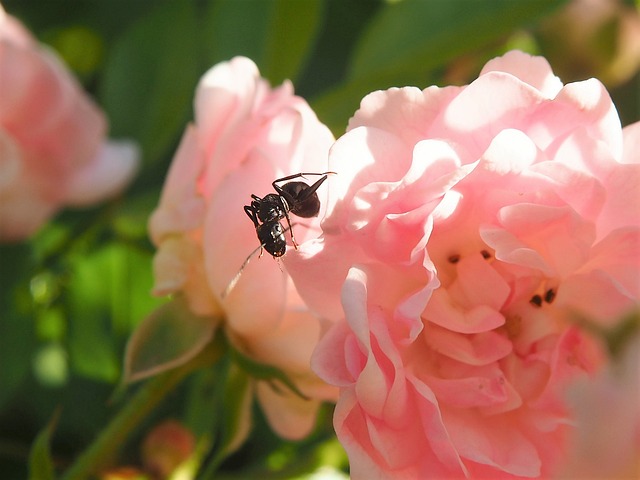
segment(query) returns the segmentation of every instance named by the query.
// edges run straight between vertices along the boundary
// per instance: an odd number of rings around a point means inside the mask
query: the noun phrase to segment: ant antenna
[[[224,300],[231,292],[235,287],[239,281],[242,274],[244,270],[247,266],[252,258],[260,251],[259,259],[262,255],[265,243],[263,243],[249,254],[240,267],[238,271],[221,294],[221,298]],[[287,232],[291,228],[287,227],[283,232]],[[297,223],[293,223],[291,227],[298,225]],[[279,268],[282,272],[282,269],[278,261]],[[273,258],[276,259],[276,257]]]
[[[239,280],[244,270],[251,260],[258,252],[262,252],[263,248],[266,244],[262,244],[249,254],[249,255],[244,261],[236,274],[229,283],[221,295],[221,299],[225,299],[235,287]]]

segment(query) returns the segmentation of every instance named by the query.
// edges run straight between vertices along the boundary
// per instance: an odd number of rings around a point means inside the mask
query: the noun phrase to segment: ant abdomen
[[[320,201],[315,190],[308,194],[311,188],[307,183],[295,181],[284,184],[281,188],[285,192],[292,197],[294,201],[290,207],[290,212],[302,218],[309,218],[317,216],[320,210]]]

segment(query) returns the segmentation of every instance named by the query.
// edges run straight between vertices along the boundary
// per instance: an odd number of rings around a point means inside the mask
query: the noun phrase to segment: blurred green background
[[[164,300],[151,297],[153,249],[146,235],[146,220],[157,202],[164,178],[181,133],[192,116],[192,99],[198,79],[214,64],[240,54],[252,58],[274,86],[291,78],[297,93],[307,99],[320,117],[338,137],[366,92],[391,86],[464,84],[474,79],[487,60],[513,47],[546,56],[564,83],[596,76],[607,84],[625,125],[640,120],[640,24],[637,1],[490,0],[408,0],[391,2],[362,0],[2,0],[6,11],[22,20],[41,41],[56,49],[110,118],[111,136],[137,139],[143,150],[143,168],[125,195],[97,208],[62,212],[30,241],[0,247],[0,476],[4,479],[26,479],[30,444],[59,408],[60,414],[51,446],[55,465],[63,470],[127,399],[110,401],[121,374],[124,345],[135,325]],[[222,465],[221,472],[231,478],[294,478],[327,462],[344,469],[344,457],[336,453],[331,438],[331,409],[328,405],[319,419],[317,432],[301,443],[282,441],[270,432],[256,410],[257,422],[248,444]],[[147,427],[164,418],[173,416],[194,429],[212,407],[199,399],[203,384],[216,384],[206,372],[183,383],[144,424],[124,450],[121,464],[138,464],[138,444]]]

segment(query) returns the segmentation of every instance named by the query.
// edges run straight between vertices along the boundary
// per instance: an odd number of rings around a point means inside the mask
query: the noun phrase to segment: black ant
[[[280,222],[282,218],[286,220],[294,248],[298,247],[292,230],[289,213],[305,218],[310,218],[318,215],[320,208],[320,202],[316,191],[332,172],[322,173],[300,173],[288,176],[275,180],[272,185],[277,194],[270,193],[262,198],[252,194],[252,203],[244,207],[245,212],[253,222],[255,227],[257,236],[263,248],[275,258],[283,256],[286,251],[286,244],[285,231]],[[322,175],[320,179],[312,185],[299,181],[289,182],[279,187],[278,183],[302,177],[306,175]]]
[[[289,231],[294,248],[298,248],[293,232],[289,214],[294,214],[299,217],[310,218],[318,215],[320,208],[320,201],[316,192],[329,175],[336,173],[331,171],[322,173],[300,173],[277,179],[272,182],[273,189],[277,192],[268,194],[261,198],[254,194],[251,195],[251,204],[244,207],[245,214],[253,221],[260,246],[249,255],[234,278],[222,294],[223,299],[231,291],[237,282],[243,270],[255,253],[259,251],[261,257],[263,249],[275,258],[283,256],[286,252],[286,238],[285,233]],[[280,187],[279,183],[306,176],[310,175],[323,176],[311,186],[301,181],[290,181]],[[282,228],[281,219],[286,219],[287,228]]]

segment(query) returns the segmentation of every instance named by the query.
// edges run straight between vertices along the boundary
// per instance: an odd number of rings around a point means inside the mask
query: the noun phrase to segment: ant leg
[[[277,183],[302,177],[303,179],[305,175],[325,176],[332,174],[336,174],[336,172],[329,171],[329,172],[318,173],[310,172],[304,172],[295,174],[277,179],[272,182],[273,187],[279,194],[281,190],[279,186],[277,186]]]
[[[302,202],[313,195],[316,191],[329,176],[325,175],[317,181],[301,192],[297,199],[300,202]]]
[[[296,202],[303,202],[314,194],[316,191],[327,178],[328,174],[337,174],[334,172],[326,172],[322,173],[301,173],[275,180],[272,184],[274,190],[288,202],[291,208]],[[293,179],[294,178],[304,177],[304,175],[323,175],[323,177],[312,185],[311,186],[307,185],[299,194],[295,199],[286,191],[275,182],[280,182]]]
[[[298,250],[298,245],[295,239],[293,232],[293,230],[288,213],[285,212],[285,218],[288,225],[287,231],[288,230],[289,230],[292,242],[293,245],[296,250]]]
[[[253,221],[255,228],[258,228],[260,224],[257,217],[257,213],[254,207],[252,206],[244,206],[244,210],[248,217]]]
[[[256,207],[252,204],[251,206],[244,206],[244,210],[247,215],[253,222],[256,229],[260,226],[257,215]],[[264,250],[264,244],[261,244],[259,248],[260,252],[258,258],[261,258],[263,254]]]

